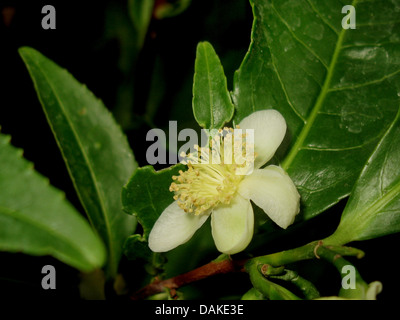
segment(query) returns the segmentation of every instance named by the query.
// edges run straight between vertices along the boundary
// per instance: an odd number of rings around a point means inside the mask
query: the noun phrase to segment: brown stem
[[[218,262],[211,262],[198,268],[183,274],[162,281],[158,280],[153,282],[134,293],[129,297],[133,300],[139,300],[158,293],[164,292],[165,288],[172,290],[178,289],[178,288],[193,282],[204,279],[211,276],[219,274],[223,274],[235,272],[244,272],[244,265],[247,260],[235,261],[228,259]]]

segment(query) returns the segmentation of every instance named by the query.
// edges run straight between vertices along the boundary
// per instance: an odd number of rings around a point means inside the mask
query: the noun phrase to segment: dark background
[[[24,157],[34,163],[36,170],[50,179],[51,184],[63,191],[76,208],[83,212],[76,195],[61,156],[41,108],[28,73],[17,51],[20,46],[30,46],[36,49],[72,73],[78,81],[87,85],[89,89],[105,103],[125,131],[139,165],[147,165],[144,156],[147,145],[145,135],[152,126],[166,127],[169,120],[176,120],[184,127],[195,127],[191,106],[191,93],[196,46],[199,41],[210,41],[220,57],[231,89],[234,70],[238,68],[249,46],[252,20],[251,8],[246,0],[225,1],[221,0],[194,0],[186,11],[175,17],[160,20],[152,19],[143,48],[139,50],[135,49],[135,35],[129,20],[125,1],[33,1],[0,1],[0,120],[1,132],[12,136],[12,144],[24,150]],[[79,275],[77,271],[50,257],[33,257],[17,253],[0,253],[0,296],[19,299],[36,298],[79,299],[78,285]],[[397,299],[396,291],[399,281],[396,276],[399,235],[393,235],[379,239],[357,243],[357,247],[366,251],[366,257],[355,264],[367,282],[378,280],[383,282],[384,289],[379,299]],[[343,203],[307,224],[306,229],[294,231],[293,237],[303,237],[301,243],[329,235],[337,227]],[[46,290],[41,289],[41,268],[48,263],[55,266],[57,273],[57,290]],[[41,10],[44,5],[53,5],[56,10],[56,30],[42,30],[41,23],[43,16]],[[227,277],[218,281],[208,280],[199,286],[212,286],[233,280]],[[330,284],[338,278],[331,278],[331,272],[319,276],[319,280]],[[276,243],[277,250],[284,249],[285,243]],[[319,225],[327,226],[322,234]],[[293,246],[292,238],[287,241]]]

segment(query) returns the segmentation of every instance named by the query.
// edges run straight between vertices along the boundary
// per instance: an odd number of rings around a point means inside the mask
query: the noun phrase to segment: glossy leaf
[[[279,110],[286,119],[288,126],[287,136],[278,154],[282,167],[286,169],[298,188],[302,198],[302,219],[308,219],[318,214],[348,195],[366,160],[392,121],[398,109],[400,86],[400,25],[398,15],[400,5],[392,1],[353,1],[356,11],[356,29],[343,29],[341,23],[345,15],[340,12],[344,5],[341,1],[297,0],[273,0],[269,1],[252,0],[254,19],[251,46],[240,68],[235,75],[233,98],[236,108],[234,120],[236,124],[247,115],[257,110],[273,108]]]
[[[22,158],[22,152],[9,145],[9,137],[0,134],[0,250],[15,252],[21,252],[32,255],[50,255],[71,266],[87,272],[102,266],[105,260],[106,252],[102,241],[93,231],[88,223],[65,198],[63,193],[49,184],[48,180],[34,170],[32,164]]]
[[[90,221],[102,238],[108,250],[108,259],[107,272],[108,276],[115,276],[122,251],[122,246],[126,238],[133,232],[136,225],[135,219],[125,214],[122,210],[120,191],[136,167],[134,157],[125,137],[116,123],[101,101],[96,98],[88,89],[77,81],[67,72],[35,50],[24,46],[19,51],[29,71],[47,118],[63,156],[77,192]]]
[[[400,232],[400,171],[399,167],[400,163],[400,109],[398,115],[380,142],[365,166],[348,201],[339,226],[335,233],[325,241],[328,242],[343,244],[357,240],[363,240],[377,237],[393,233]]]
[[[186,166],[179,164],[172,167],[162,170],[156,172],[152,166],[147,166],[138,168],[122,191],[122,201],[124,210],[128,213],[136,216],[143,229],[143,238],[147,240],[149,234],[154,224],[160,215],[167,206],[173,202],[173,193],[169,191],[169,187],[173,181],[172,178],[173,175],[179,175],[179,170],[183,170]]]
[[[140,258],[149,262],[154,268],[159,269],[163,265],[165,272],[166,277],[174,276],[180,273],[186,272],[196,267],[208,254],[214,256],[216,251],[214,242],[211,236],[210,224],[206,222],[204,227],[200,228],[188,242],[164,254],[154,253],[149,249],[147,241],[150,232],[154,224],[165,208],[172,203],[174,194],[169,191],[169,187],[173,181],[171,176],[179,175],[179,170],[185,170],[187,167],[181,164],[176,165],[156,172],[152,166],[146,166],[137,169],[128,183],[123,189],[122,194],[122,201],[126,212],[136,216],[143,229],[143,235],[133,235],[126,240],[124,248],[125,255],[130,259],[136,259]],[[198,253],[192,256],[188,262],[181,263],[194,252]],[[164,265],[163,256],[166,256],[168,263]]]
[[[206,129],[219,129],[227,122],[231,120],[234,110],[230,95],[227,89],[227,83],[223,68],[217,55],[210,43],[206,42],[200,42],[197,47],[195,66],[195,71],[193,87],[193,112],[196,120],[200,126]]]

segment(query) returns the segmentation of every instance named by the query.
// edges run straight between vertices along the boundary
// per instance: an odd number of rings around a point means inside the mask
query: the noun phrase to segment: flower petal
[[[247,199],[251,199],[258,206],[263,209],[266,214],[277,224],[281,227],[285,229],[291,224],[293,223],[296,215],[299,211],[300,196],[293,182],[284,170],[277,166],[271,165],[263,169],[254,170],[252,174],[245,177],[244,180],[240,183],[238,191],[240,195]]]
[[[239,124],[239,129],[254,129],[254,150],[257,155],[254,165],[255,169],[259,168],[271,159],[283,140],[286,133],[286,128],[287,128],[285,120],[281,114],[278,111],[271,109],[254,112],[242,120]]]
[[[157,252],[166,252],[188,241],[198,229],[202,226],[210,214],[195,215],[191,213],[187,213],[179,207],[177,202],[175,201],[164,210],[154,225],[149,236],[149,246],[152,251]]]
[[[229,205],[221,205],[214,210],[211,216],[212,233],[217,249],[221,252],[228,254],[232,254],[237,253],[245,249],[251,241],[253,235],[254,221],[254,217],[252,208],[250,202],[239,195],[236,196]]]

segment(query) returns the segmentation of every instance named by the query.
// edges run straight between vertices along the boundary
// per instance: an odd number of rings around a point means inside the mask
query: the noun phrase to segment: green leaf
[[[24,47],[19,50],[33,80],[35,87],[49,123],[56,139],[79,197],[91,223],[101,236],[108,250],[108,256],[107,275],[112,277],[116,274],[118,265],[122,252],[122,246],[126,237],[132,234],[136,225],[136,221],[122,211],[120,192],[122,187],[136,168],[134,157],[125,137],[101,101],[96,98],[86,87],[82,85],[67,72],[32,48]]]
[[[126,240],[124,246],[124,253],[126,257],[130,260],[142,259],[148,262],[154,254],[150,249],[146,240],[142,236],[138,234],[136,234],[129,236]]]
[[[348,201],[338,228],[332,236],[328,238],[325,242],[329,242],[342,244],[357,240],[362,240],[374,238],[393,233],[400,232],[400,172],[399,168],[400,162],[400,111],[390,127],[367,162],[362,172]]]
[[[218,57],[211,44],[207,42],[200,42],[197,47],[193,88],[193,112],[196,120],[201,127],[208,129],[220,129],[226,122],[230,121],[233,115],[234,109],[227,86],[227,82],[222,65]]]
[[[356,11],[356,29],[342,29],[341,22],[345,15],[340,12],[344,4],[340,1],[298,0],[273,0],[269,1],[252,0],[254,19],[250,49],[235,76],[233,98],[236,108],[235,123],[256,110],[275,108],[280,111],[287,121],[289,131],[277,157],[284,161],[280,164],[289,174],[297,186],[302,197],[302,219],[308,219],[318,214],[348,195],[364,164],[376,144],[389,126],[398,109],[400,86],[400,35],[398,13],[400,6],[391,1],[353,1]]]
[[[154,0],[128,0],[128,8],[131,19],[137,34],[139,47],[142,47],[151,19],[153,11],[154,5]]]
[[[93,231],[88,223],[65,198],[63,193],[50,185],[47,179],[33,170],[33,166],[21,156],[22,152],[9,145],[10,138],[0,133],[0,250],[15,252],[21,252],[32,255],[50,255],[75,268],[88,272],[101,267],[105,261],[105,249],[103,243]]]
[[[147,166],[138,168],[122,191],[122,201],[124,210],[130,214],[134,214],[143,228],[143,238],[147,240],[149,234],[154,224],[162,212],[173,200],[173,193],[169,191],[169,187],[173,181],[172,178],[173,175],[179,175],[179,170],[183,170],[185,166],[179,164],[156,172],[152,166]]]

